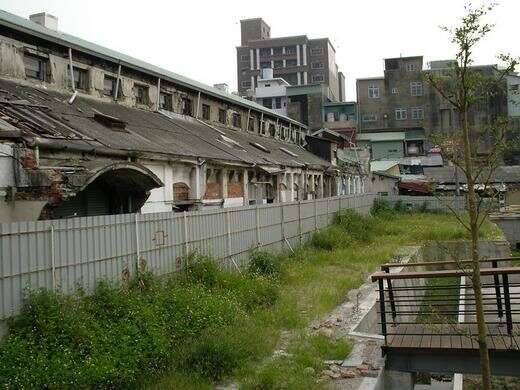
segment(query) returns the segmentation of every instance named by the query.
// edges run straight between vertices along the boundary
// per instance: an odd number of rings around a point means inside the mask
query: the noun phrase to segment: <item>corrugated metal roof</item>
[[[451,166],[444,167],[424,167],[424,176],[431,181],[441,184],[446,184],[455,183],[455,167]],[[495,183],[520,183],[520,166],[500,166],[496,168],[491,177],[490,182]],[[467,182],[466,178],[462,170],[457,168],[458,170],[458,181],[462,184]],[[484,174],[480,177],[487,178],[488,174],[484,172]]]
[[[370,162],[370,171],[372,172],[376,171],[383,172],[397,165],[398,165],[398,161],[394,160],[390,160],[392,161],[374,161]]]
[[[405,140],[405,132],[381,132],[379,133],[358,133],[356,137],[357,140],[362,140],[374,142],[388,141]]]
[[[2,25],[61,45],[67,47],[115,62],[123,65],[181,85],[183,85],[235,104],[245,106],[270,115],[281,118],[304,128],[308,126],[268,109],[257,103],[243,98],[233,94],[227,93],[218,89],[189,78],[167,70],[127,55],[85,40],[62,32],[46,28],[29,20],[10,13],[0,9],[0,25]]]

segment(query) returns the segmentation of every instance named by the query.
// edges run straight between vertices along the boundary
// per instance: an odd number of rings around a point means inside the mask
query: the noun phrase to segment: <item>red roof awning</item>
[[[427,194],[431,193],[431,189],[429,187],[429,183],[421,181],[406,181],[404,182],[400,182],[398,186],[399,186],[399,189]]]

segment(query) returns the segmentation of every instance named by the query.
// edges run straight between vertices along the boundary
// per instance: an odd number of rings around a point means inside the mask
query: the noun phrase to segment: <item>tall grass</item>
[[[401,245],[418,244],[425,240],[466,238],[465,231],[448,215],[414,214],[396,213],[392,219],[380,215],[364,217],[349,211],[340,213],[332,226],[317,232],[307,244],[290,253],[275,255],[255,251],[251,256],[249,268],[237,273],[221,270],[213,259],[194,255],[185,271],[178,275],[159,279],[145,273],[124,286],[113,286],[103,281],[90,296],[82,292],[72,295],[39,291],[29,293],[20,314],[10,321],[9,334],[0,343],[0,388],[41,388],[100,387],[123,388],[134,386],[177,388],[209,388],[212,382],[234,377],[248,388],[313,388],[323,360],[346,357],[350,347],[344,340],[309,335],[306,329],[310,321],[327,312],[343,301],[347,291],[360,285],[368,272],[389,259]],[[269,357],[279,342],[281,334],[291,335],[286,347],[287,355],[274,359]],[[487,224],[483,234],[491,238],[497,232]]]

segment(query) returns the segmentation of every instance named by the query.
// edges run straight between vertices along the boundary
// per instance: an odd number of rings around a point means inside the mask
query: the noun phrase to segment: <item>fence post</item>
[[[327,220],[326,225],[329,225],[330,221],[329,212],[329,197],[327,197],[326,200],[326,206],[327,206],[326,210]]]
[[[260,245],[260,236],[259,227],[260,229],[259,222],[259,212],[258,205],[256,205],[255,210],[256,228],[256,235],[257,249]]]
[[[301,201],[298,201],[298,226],[299,236],[300,246],[302,243],[302,229],[301,212]]]
[[[135,272],[136,276],[139,272],[140,250],[139,226],[138,223],[139,223],[138,218],[138,213],[135,213],[135,227],[136,247],[136,255]]]
[[[281,229],[281,247],[283,247],[283,242],[285,238],[284,225],[284,207],[283,203],[281,203],[279,204],[280,210],[280,215],[281,223],[280,221]]]
[[[317,199],[315,196],[314,201],[314,213],[315,231],[319,230],[318,229],[318,224],[317,207]]]
[[[232,255],[231,252],[231,236],[230,217],[230,213],[227,209],[227,211],[225,211],[226,217],[226,225],[227,245],[227,254],[230,259]]]
[[[56,276],[55,257],[55,253],[54,246],[55,248],[54,235],[54,227],[52,224],[50,227],[50,241],[51,261],[52,282],[52,285],[53,291],[56,291]]]
[[[189,241],[188,236],[187,216],[187,212],[185,210],[183,213],[183,222],[184,242],[184,249],[186,260],[187,260],[188,253],[189,249],[188,242]]]

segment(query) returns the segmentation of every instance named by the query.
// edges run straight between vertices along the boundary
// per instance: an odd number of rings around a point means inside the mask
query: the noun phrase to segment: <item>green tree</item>
[[[443,27],[441,29],[449,34],[456,49],[456,60],[451,63],[448,72],[428,71],[425,76],[427,81],[440,95],[442,100],[452,106],[459,116],[458,130],[448,135],[444,134],[432,138],[439,145],[444,157],[455,165],[455,171],[460,170],[466,178],[467,186],[466,203],[469,221],[464,218],[453,210],[459,221],[468,231],[471,238],[471,265],[466,273],[471,281],[474,292],[480,356],[480,364],[483,388],[491,390],[491,375],[483,304],[478,245],[479,231],[488,214],[491,201],[486,204],[485,199],[496,195],[489,184],[496,167],[503,164],[504,153],[511,147],[508,118],[496,116],[479,125],[471,121],[471,116],[480,109],[483,105],[507,95],[506,76],[514,72],[519,60],[508,55],[498,55],[501,64],[491,74],[478,67],[474,66],[473,59],[475,49],[492,30],[493,26],[485,21],[488,14],[494,8],[495,4],[477,7],[467,4],[459,24],[453,28]]]

